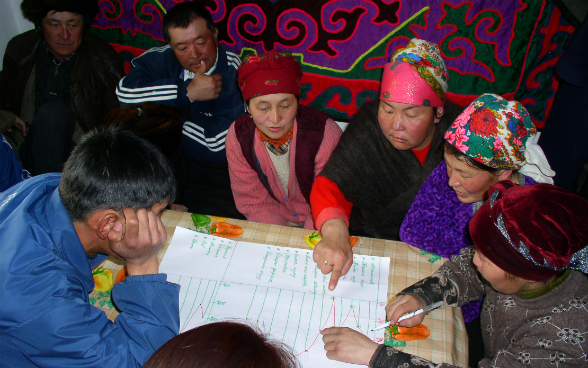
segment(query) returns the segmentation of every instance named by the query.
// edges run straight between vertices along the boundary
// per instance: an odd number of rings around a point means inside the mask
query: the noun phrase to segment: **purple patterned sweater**
[[[461,249],[470,245],[467,226],[473,215],[474,204],[466,204],[459,201],[455,192],[448,184],[449,179],[445,161],[442,162],[432,171],[423,184],[404,219],[400,229],[400,237],[401,241],[423,250],[448,258],[459,253]],[[470,322],[479,316],[482,300],[462,305],[462,312],[466,323]],[[524,176],[525,185],[531,185],[536,183],[532,178]]]

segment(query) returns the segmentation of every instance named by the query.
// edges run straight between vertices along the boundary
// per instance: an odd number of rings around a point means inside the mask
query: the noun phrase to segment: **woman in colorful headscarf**
[[[400,239],[414,246],[445,257],[451,257],[470,244],[465,230],[470,219],[486,198],[489,187],[501,180],[510,180],[517,184],[526,185],[542,182],[552,184],[554,175],[541,149],[535,142],[537,131],[525,108],[518,101],[508,101],[494,94],[484,94],[473,101],[454,122],[445,134],[444,161],[430,174],[417,195],[401,226]]]
[[[489,197],[468,224],[474,246],[465,248],[432,275],[403,290],[386,308],[388,320],[394,323],[402,315],[439,301],[453,307],[485,297],[481,315],[485,355],[478,367],[586,367],[588,346],[588,277],[588,203],[580,197],[555,186],[543,183],[525,186],[518,186],[506,180],[489,188]],[[375,342],[358,332],[347,328],[333,327],[322,331],[328,358],[379,368],[390,367],[455,367],[449,364],[438,364]],[[412,327],[422,322],[425,315],[421,314],[400,322],[404,327]]]
[[[538,182],[553,183],[551,178],[554,174],[550,169],[541,149],[534,142],[537,132],[525,108],[518,101],[508,101],[494,94],[484,94],[473,101],[454,122],[445,134],[444,159],[429,176],[418,193],[403,222],[400,231],[400,239],[413,246],[447,258],[459,254],[460,250],[471,244],[467,232],[467,226],[470,219],[486,198],[488,189],[494,184],[502,180],[509,180],[517,184],[530,185]],[[461,306],[470,341],[479,335],[480,300]],[[470,362],[482,359],[483,349],[476,349],[475,344],[470,344]]]
[[[302,75],[300,65],[290,53],[272,50],[265,55],[247,57],[237,71],[239,85],[249,113],[238,118],[228,131],[226,142],[227,156],[232,189],[237,209],[250,221],[315,229],[309,203],[310,192],[315,178],[324,166],[337,143],[342,131],[326,113],[298,104],[301,91],[300,79]]]
[[[406,47],[396,51],[390,63],[385,64],[379,99],[365,103],[353,118],[327,164],[315,182],[311,195],[311,203],[317,229],[321,231],[323,237],[314,250],[313,259],[324,274],[332,272],[328,289],[334,290],[340,276],[347,273],[352,263],[353,257],[348,233],[396,240],[401,223],[424,180],[443,158],[443,134],[461,111],[459,107],[445,100],[444,95],[447,90],[447,71],[436,44],[418,39],[412,39]]]

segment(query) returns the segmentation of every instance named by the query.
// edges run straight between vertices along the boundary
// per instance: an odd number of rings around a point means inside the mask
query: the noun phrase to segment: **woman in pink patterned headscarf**
[[[323,239],[314,249],[314,259],[323,273],[332,273],[329,288],[333,289],[337,284],[339,277],[347,273],[352,263],[352,254],[349,233],[388,239],[397,240],[400,225],[416,194],[427,176],[442,160],[443,134],[462,109],[444,99],[448,84],[447,69],[436,44],[418,39],[412,39],[405,47],[397,50],[389,63],[384,66],[381,90],[378,99],[365,103],[353,118],[326,166],[315,181],[311,195],[311,204],[316,227],[321,231]]]

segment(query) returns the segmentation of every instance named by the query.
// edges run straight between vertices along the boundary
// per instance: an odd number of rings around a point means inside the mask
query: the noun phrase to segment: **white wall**
[[[20,6],[21,0],[0,0],[0,54],[3,58],[7,43],[9,42],[11,38],[18,34],[22,33],[35,27],[32,23],[22,17]]]

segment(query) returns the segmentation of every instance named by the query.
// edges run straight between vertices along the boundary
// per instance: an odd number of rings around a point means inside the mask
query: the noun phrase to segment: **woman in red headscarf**
[[[478,367],[586,367],[588,359],[588,237],[588,203],[580,197],[555,186],[543,183],[529,186],[519,186],[508,181],[503,181],[490,187],[489,197],[468,224],[475,247],[465,248],[432,275],[405,289],[386,307],[388,320],[395,322],[402,315],[439,301],[454,307],[485,297],[481,313],[482,331],[486,352]],[[357,331],[335,327],[322,331],[328,358],[377,367],[420,367],[437,365],[425,359],[399,351],[389,346],[379,345]],[[425,315],[421,314],[399,322],[409,328],[422,322]],[[441,363],[440,367],[455,367]]]
[[[315,228],[309,203],[310,193],[315,178],[321,171],[338,141],[342,131],[329,115],[298,103],[301,91],[300,79],[302,75],[300,65],[290,53],[272,50],[265,55],[249,55],[238,69],[238,83],[247,106],[248,113],[238,118],[228,131],[226,142],[227,157],[232,190],[237,208],[249,221],[300,227],[311,229]]]

